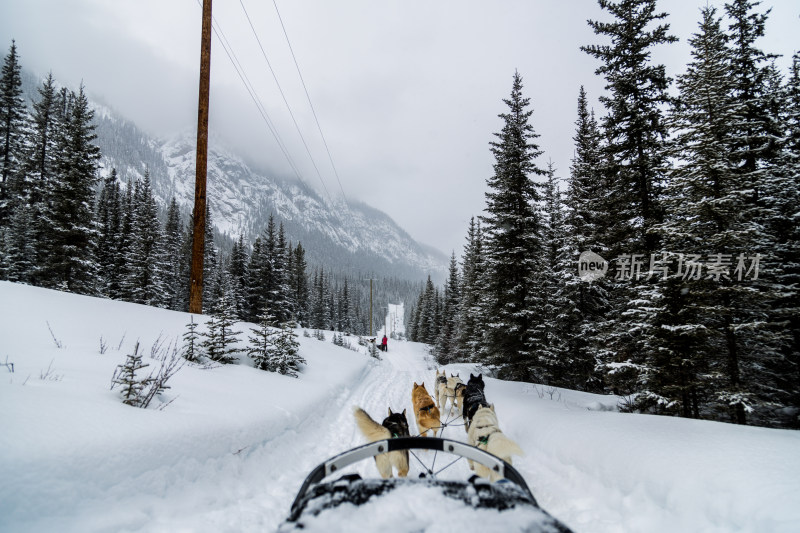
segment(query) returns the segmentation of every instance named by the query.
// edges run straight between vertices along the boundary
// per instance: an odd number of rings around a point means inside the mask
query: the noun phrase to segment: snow
[[[282,522],[305,476],[321,461],[364,442],[353,423],[351,407],[358,404],[379,420],[391,409],[407,411],[412,431],[411,386],[414,381],[432,385],[436,370],[423,344],[392,340],[381,361],[331,343],[300,336],[301,354],[308,362],[298,380],[257,370],[244,357],[241,364],[209,368],[187,364],[169,383],[172,388],[146,411],[124,405],[109,387],[114,370],[139,340],[144,362],[154,365],[149,349],[159,339],[178,343],[190,318],[187,314],[0,282],[0,363],[14,363],[14,373],[0,364],[0,531],[92,532],[97,531],[273,531]],[[527,452],[514,461],[542,507],[578,532],[757,531],[788,532],[800,529],[800,433],[684,419],[617,413],[617,398],[486,378],[486,395],[495,405],[503,431]],[[368,530],[392,511],[376,505],[363,510]],[[468,477],[469,469],[461,461],[442,475],[456,479]],[[402,309],[392,306],[387,314],[396,318],[386,326],[402,333]],[[398,515],[413,516],[406,507],[423,505],[409,497],[395,504]],[[445,368],[466,380],[475,367],[458,363]],[[464,427],[454,425],[443,430],[446,437],[465,441]],[[447,501],[435,498],[423,502],[447,517]],[[355,469],[364,476],[378,476],[373,463],[364,461]],[[418,521],[381,525],[383,531],[404,531]],[[476,527],[483,514],[453,519]],[[410,476],[420,473],[420,464],[413,462]],[[108,348],[100,354],[101,336]],[[249,324],[236,325],[246,333]]]

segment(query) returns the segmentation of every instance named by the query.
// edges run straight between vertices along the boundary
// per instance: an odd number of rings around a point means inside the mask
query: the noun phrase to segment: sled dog
[[[389,414],[380,425],[374,420],[360,407],[354,406],[353,411],[356,422],[363,435],[371,442],[397,437],[410,437],[405,408],[401,413],[395,413],[389,408]],[[401,450],[378,455],[374,458],[378,470],[382,478],[386,479],[392,477],[393,467],[397,470],[397,477],[406,477],[409,469],[409,450]]]
[[[435,438],[438,429],[440,428],[440,411],[436,406],[433,399],[429,394],[424,386],[424,382],[420,385],[414,382],[412,393],[412,403],[417,424],[418,430],[421,436],[428,436],[428,431],[431,430]]]
[[[498,421],[493,404],[488,407],[480,406],[473,416],[468,435],[468,443],[496,456],[511,464],[511,455],[524,455],[518,444],[503,434],[498,425]],[[500,475],[489,468],[483,465],[469,461],[471,467],[480,477],[488,477],[492,482],[501,479]]]
[[[450,401],[450,409],[448,412],[448,417],[455,407],[458,416],[463,415],[463,400],[464,396],[463,393],[465,386],[463,382],[458,374],[454,375],[452,375],[447,379],[446,396]]]
[[[437,369],[435,386],[436,404],[440,411],[444,411],[445,406],[447,402],[447,380],[446,371],[443,369],[441,375]]]
[[[475,413],[480,405],[489,405],[484,393],[484,389],[485,385],[481,374],[474,376],[471,373],[465,389],[462,412],[462,417],[465,424],[465,429],[468,433],[472,417]]]

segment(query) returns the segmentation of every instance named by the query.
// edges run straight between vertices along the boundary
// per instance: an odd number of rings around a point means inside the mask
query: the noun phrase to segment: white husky
[[[436,406],[439,408],[440,412],[443,412],[447,401],[447,381],[446,370],[442,370],[441,375],[437,369],[434,394],[436,402]]]
[[[468,433],[468,443],[490,453],[511,464],[511,455],[525,455],[517,443],[505,436],[499,428],[496,414],[493,405],[486,407],[480,406],[472,419]],[[469,461],[471,469],[475,470],[476,474],[482,477],[487,477],[492,481],[499,480],[501,476],[487,467]]]
[[[463,402],[465,386],[459,375],[455,375],[451,375],[447,380],[446,397],[450,399],[451,404],[448,413],[448,418],[452,413],[452,412],[455,407],[458,416],[461,416],[463,411]]]

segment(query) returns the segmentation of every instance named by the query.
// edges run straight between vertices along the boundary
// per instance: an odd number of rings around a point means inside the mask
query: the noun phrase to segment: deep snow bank
[[[370,362],[367,356],[301,336],[301,353],[309,363],[299,380],[253,369],[245,356],[241,364],[202,369],[199,365],[185,365],[172,380],[164,401],[173,401],[162,410],[132,408],[121,403],[117,391],[109,391],[112,374],[139,340],[145,363],[158,364],[148,357],[153,344],[160,340],[179,343],[190,315],[165,310],[0,282],[0,362],[14,363],[14,373],[0,366],[0,530],[35,530],[51,526],[56,530],[112,530],[127,522],[107,518],[110,514],[131,514],[130,526],[139,523],[147,529],[146,514],[137,508],[144,497],[151,500],[175,497],[175,487],[200,486],[212,494],[220,476],[230,476],[238,458],[303,424],[321,404],[329,403],[361,375]],[[249,333],[248,324],[238,324],[243,341]],[[100,354],[101,337],[109,348]],[[69,519],[76,514],[86,515],[80,520]]]

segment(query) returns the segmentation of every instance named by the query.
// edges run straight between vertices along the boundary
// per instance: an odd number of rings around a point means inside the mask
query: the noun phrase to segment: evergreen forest
[[[440,365],[464,360],[479,363],[500,378],[621,396],[621,410],[775,427],[800,428],[800,102],[800,54],[794,54],[788,73],[776,68],[776,56],[758,47],[770,12],[750,0],[732,0],[719,10],[707,5],[690,40],[692,62],[672,80],[651,53],[676,41],[654,0],[599,0],[606,20],[588,21],[598,40],[581,48],[598,62],[595,74],[605,79],[606,92],[598,97],[603,109],[596,114],[583,87],[577,88],[574,155],[566,178],[542,159],[531,101],[525,97],[522,74],[515,72],[499,131],[490,146],[495,172],[487,178],[485,212],[470,222],[460,263],[453,252],[447,282],[440,290],[428,279],[409,314],[409,339],[430,343]],[[592,274],[588,256],[604,267]]]

